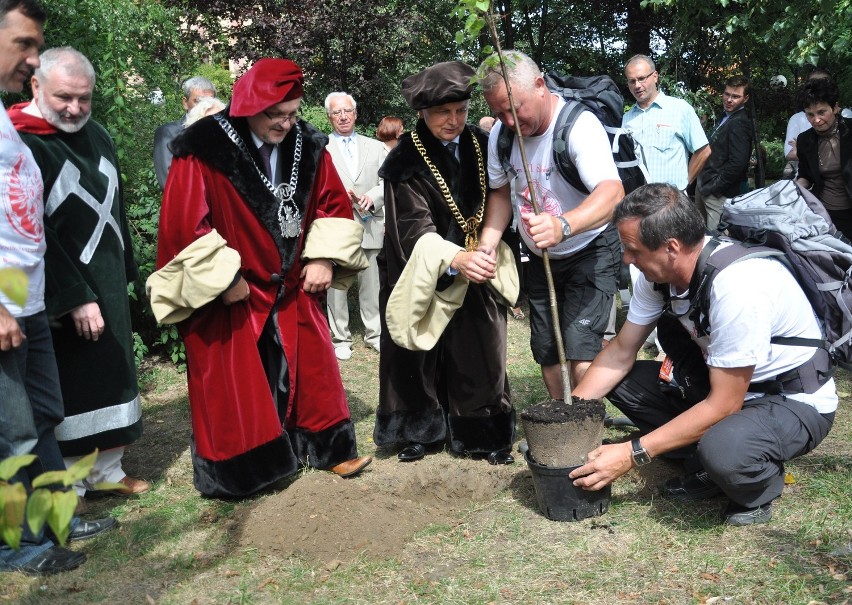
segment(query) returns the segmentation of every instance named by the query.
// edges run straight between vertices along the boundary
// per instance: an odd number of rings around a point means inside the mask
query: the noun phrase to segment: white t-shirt
[[[811,306],[792,274],[780,262],[766,258],[757,258],[737,262],[720,271],[712,282],[709,306],[711,334],[698,338],[694,323],[685,314],[680,320],[704,354],[707,365],[720,368],[756,367],[751,382],[769,380],[808,361],[814,354],[814,348],[769,343],[772,336],[821,339],[821,331]],[[642,274],[634,283],[634,290],[627,319],[637,325],[648,325],[660,317],[664,304],[664,296]],[[812,405],[820,413],[835,412],[838,402],[834,380],[831,379],[814,394],[791,394],[786,397]],[[675,313],[685,313],[690,305],[686,293],[678,296],[672,288],[672,308]],[[751,392],[746,399],[760,395]],[[731,244],[722,243],[717,250]]]
[[[556,217],[579,206],[587,196],[566,182],[552,162],[552,143],[556,117],[566,102],[559,96],[559,102],[554,110],[548,130],[539,136],[524,137],[525,151],[536,190],[536,197],[542,211]],[[579,114],[569,137],[568,153],[588,191],[592,191],[603,180],[620,180],[606,132],[596,117],[590,111],[584,111]],[[518,145],[513,141],[509,162],[518,175],[515,185],[514,212],[519,216],[518,211],[532,213],[529,191]],[[497,142],[502,124],[498,122],[490,133],[488,166],[490,186],[496,189],[508,183],[509,177],[501,166],[497,150]],[[584,248],[605,229],[605,225],[573,236],[547,250],[552,257],[564,257]],[[523,221],[519,221],[519,232],[529,250],[540,256],[541,252],[535,245]]]
[[[46,247],[44,225],[43,184],[40,170],[30,150],[22,141],[9,119],[4,106],[0,102],[0,207],[2,211],[0,218],[0,268],[13,267],[24,271],[28,278],[28,296],[25,305],[21,307],[11,301],[4,293],[0,292],[0,303],[15,317],[25,317],[44,310],[44,256]]]

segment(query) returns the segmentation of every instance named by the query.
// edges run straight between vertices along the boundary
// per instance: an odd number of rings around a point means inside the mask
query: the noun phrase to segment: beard
[[[36,104],[43,117],[50,125],[59,130],[66,133],[75,133],[81,130],[90,119],[91,111],[73,118],[66,113],[62,113],[52,110],[44,100],[40,93],[36,100]],[[69,123],[68,119],[76,119]]]

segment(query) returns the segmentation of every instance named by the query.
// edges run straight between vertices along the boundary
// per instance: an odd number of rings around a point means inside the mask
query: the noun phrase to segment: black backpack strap
[[[505,126],[505,124],[499,123],[499,129],[497,147],[498,158],[502,168],[512,181],[517,177],[517,173],[511,164],[509,160],[511,154],[511,150],[515,135],[514,130]]]
[[[712,265],[708,268],[708,260],[721,242],[720,238],[713,238],[703,248],[696,263],[689,285],[690,303],[689,308],[683,313],[678,314],[672,310],[670,288],[670,284],[654,284],[654,289],[661,292],[664,299],[664,308],[663,313],[672,318],[678,319],[686,315],[692,316],[696,311],[700,303],[700,295],[704,288],[709,292],[709,282],[715,274],[720,269]]]
[[[814,393],[834,376],[836,367],[822,340],[800,339],[786,339],[780,338],[777,340],[794,340],[809,341],[816,344],[800,345],[796,346],[816,346],[817,350],[809,360],[799,366],[781,374],[772,379],[750,384],[749,391],[766,393],[771,395],[783,393]],[[777,342],[775,337],[770,342]],[[791,344],[786,342],[781,344]]]
[[[553,160],[557,167],[561,176],[574,188],[586,194],[590,193],[582,182],[578,171],[570,157],[568,151],[569,147],[568,142],[572,130],[580,113],[588,110],[584,104],[578,101],[569,99],[559,113],[554,127],[552,144]]]
[[[814,355],[806,362],[771,379],[750,384],[749,391],[771,394],[790,393],[814,393],[833,377],[835,369],[824,340],[777,336],[770,339],[770,343],[794,346],[805,346],[817,348]],[[718,272],[739,261],[755,258],[773,258],[779,261],[795,275],[791,263],[783,252],[768,246],[747,246],[735,241],[732,245],[720,250],[705,260],[705,265],[701,270],[696,291],[698,305],[692,305],[692,283],[690,287],[691,309],[693,309],[691,317],[701,335],[709,333],[709,309],[710,287]],[[714,250],[723,239],[715,236],[702,252],[715,242]],[[702,261],[700,256],[693,279],[695,280]]]

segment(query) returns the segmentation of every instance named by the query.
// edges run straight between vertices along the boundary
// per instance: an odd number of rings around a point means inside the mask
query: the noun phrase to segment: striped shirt
[[[688,186],[688,163],[689,155],[708,144],[708,139],[692,106],[682,99],[669,96],[660,91],[648,108],[643,110],[637,103],[623,117],[623,128],[632,132],[634,138],[642,147],[642,153],[652,181],[668,183],[682,190]]]

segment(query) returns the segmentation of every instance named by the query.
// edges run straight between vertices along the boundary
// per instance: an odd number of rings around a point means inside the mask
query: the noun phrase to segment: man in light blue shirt
[[[638,53],[628,60],[625,66],[625,75],[630,91],[637,103],[624,115],[622,127],[631,131],[635,140],[641,145],[642,153],[649,175],[649,182],[660,182],[672,185],[683,191],[697,178],[711,152],[707,137],[692,106],[682,99],[668,96],[657,89],[658,75],[653,59]],[[662,352],[654,330],[646,345],[655,345]],[[634,284],[639,271],[631,265],[631,278]],[[622,302],[628,299],[627,292],[622,290]]]
[[[625,75],[629,89],[637,102],[623,117],[623,127],[631,131],[641,146],[651,182],[664,182],[683,190],[695,180],[711,152],[707,137],[693,108],[684,100],[666,95],[657,89],[658,75],[653,60],[645,55],[634,55],[625,66]]]

